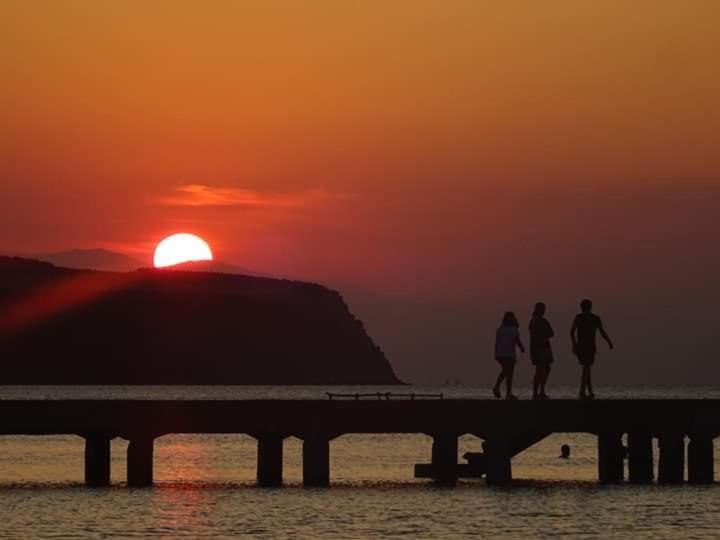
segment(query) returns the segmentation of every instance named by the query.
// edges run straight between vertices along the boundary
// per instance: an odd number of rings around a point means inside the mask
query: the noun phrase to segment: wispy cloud
[[[197,184],[186,184],[178,187],[169,195],[158,198],[156,202],[164,206],[203,207],[213,206],[222,207],[238,207],[251,209],[274,208],[287,208],[302,207],[319,203],[334,199],[348,198],[348,195],[339,195],[330,193],[324,190],[316,189],[294,192],[271,193],[245,188],[228,188]]]

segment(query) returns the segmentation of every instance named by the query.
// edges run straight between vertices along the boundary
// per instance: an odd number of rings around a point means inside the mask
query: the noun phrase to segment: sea
[[[0,436],[0,538],[387,538],[539,538],[560,536],[570,538],[720,538],[720,484],[704,486],[622,485],[604,486],[597,484],[597,439],[591,434],[556,434],[545,439],[513,459],[514,484],[508,487],[488,487],[483,480],[462,480],[453,488],[413,477],[413,464],[429,462],[432,440],[424,435],[345,435],[331,442],[331,487],[318,489],[304,488],[301,483],[301,441],[292,438],[285,441],[285,487],[261,489],[255,485],[256,442],[245,435],[169,435],[155,440],[155,485],[151,488],[128,488],[125,484],[125,454],[128,442],[118,439],[112,442],[112,485],[108,488],[87,488],[82,484],[84,441],[76,436]],[[445,398],[491,399],[490,387],[449,386],[435,387],[395,387],[91,386],[76,387],[0,386],[0,399],[326,399],[326,392],[351,393],[399,392],[442,393]],[[643,398],[671,399],[675,398],[720,399],[720,387],[678,386],[597,386],[598,399]],[[480,451],[481,440],[468,435],[460,440],[459,462],[466,451]],[[576,399],[576,387],[553,387],[552,399]],[[562,444],[571,446],[571,459],[559,459]],[[529,399],[529,389],[520,387],[516,392],[521,399]],[[716,475],[720,470],[720,453],[716,447]]]

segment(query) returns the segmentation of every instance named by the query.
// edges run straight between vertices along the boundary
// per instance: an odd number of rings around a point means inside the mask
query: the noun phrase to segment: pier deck
[[[561,400],[539,401],[466,400],[313,400],[162,401],[154,400],[0,400],[0,435],[33,435],[74,434],[86,438],[86,480],[89,485],[109,484],[110,440],[118,436],[128,440],[128,484],[141,486],[152,484],[153,439],[168,434],[249,434],[258,440],[258,482],[263,485],[281,484],[283,439],[293,436],[303,439],[303,474],[306,485],[328,485],[330,440],[349,433],[424,433],[434,438],[430,463],[424,467],[424,475],[452,483],[458,476],[457,437],[471,433],[487,442],[487,483],[511,482],[511,457],[552,433],[590,433],[598,436],[598,469],[600,482],[615,482],[623,480],[625,450],[621,441],[627,433],[629,481],[641,483],[655,479],[651,439],[659,438],[660,452],[657,477],[660,482],[684,482],[686,457],[689,482],[713,482],[713,439],[720,434],[720,400]]]

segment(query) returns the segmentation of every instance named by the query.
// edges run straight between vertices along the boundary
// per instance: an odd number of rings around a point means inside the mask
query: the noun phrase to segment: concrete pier
[[[622,433],[618,432],[603,432],[598,435],[598,478],[601,483],[620,483],[624,478],[624,450],[622,442]]]
[[[111,438],[103,434],[90,434],[85,436],[85,459],[84,476],[86,485],[93,487],[102,487],[110,485],[111,467]]]
[[[153,467],[154,439],[149,436],[138,436],[130,439],[127,451],[127,482],[130,487],[147,487],[153,485]]]
[[[654,465],[652,441],[652,435],[644,431],[631,431],[628,435],[628,452],[629,480],[633,483],[649,483],[653,481],[654,475]]]
[[[258,485],[268,487],[276,487],[282,485],[283,479],[283,452],[284,436],[276,434],[264,434],[255,436],[258,442],[257,453],[257,479]]]
[[[345,434],[430,434],[433,438],[432,463],[417,465],[416,475],[449,482],[459,476],[477,478],[485,475],[489,484],[506,484],[512,480],[512,457],[554,433],[584,433],[598,436],[598,478],[603,482],[620,482],[623,478],[621,436],[629,434],[629,480],[643,484],[654,480],[652,441],[656,436],[660,441],[659,482],[668,483],[681,482],[684,457],[683,438],[690,438],[687,449],[688,481],[703,484],[714,480],[713,439],[720,434],[720,400],[581,400],[515,401],[481,399],[403,400],[336,400],[318,399],[314,400],[0,400],[0,435],[48,435],[79,434],[85,438],[85,478],[88,485],[103,486],[110,482],[110,440],[116,437],[128,440],[128,485],[149,486],[153,481],[153,440],[168,434],[249,434],[258,438],[258,484],[272,486],[282,483],[283,439],[291,435],[303,440],[303,482],[309,486],[327,486],[330,480],[330,440]],[[468,433],[487,442],[487,454],[478,466],[457,463],[458,439]]]
[[[682,483],[684,479],[685,463],[685,439],[683,433],[663,433],[658,437],[659,445],[658,483]]]
[[[307,487],[324,487],[329,485],[330,479],[330,437],[318,435],[312,435],[304,438],[303,443],[303,484]]]
[[[695,433],[690,436],[690,441],[688,445],[688,481],[697,484],[712,483],[714,480],[714,448],[712,435],[707,433]]]

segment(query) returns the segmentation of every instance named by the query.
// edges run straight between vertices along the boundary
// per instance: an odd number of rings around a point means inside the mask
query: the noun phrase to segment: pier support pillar
[[[129,486],[136,487],[144,487],[151,486],[153,482],[153,463],[154,441],[153,437],[147,436],[142,436],[130,440],[127,452],[127,482]]]
[[[284,436],[276,434],[265,434],[257,436],[258,443],[257,462],[257,481],[260,486],[265,486],[270,487],[282,485],[283,479],[283,448]]]
[[[707,434],[692,434],[688,446],[688,480],[692,483],[712,483],[714,480],[714,454],[713,439],[711,435]]]
[[[85,436],[85,482],[87,486],[94,487],[104,487],[110,485],[111,456],[110,437],[106,435],[99,435],[94,434]]]
[[[507,484],[512,482],[512,469],[511,462],[510,441],[507,436],[494,436],[486,440],[487,469],[486,478],[488,484],[498,485]]]
[[[433,439],[431,458],[432,468],[435,475],[434,480],[439,482],[448,483],[453,483],[457,481],[458,449],[458,438],[456,434],[434,434]]]
[[[628,435],[628,448],[629,478],[630,482],[637,483],[651,483],[654,477],[654,465],[652,447],[652,434],[644,432],[630,432]]]
[[[622,442],[622,433],[600,433],[598,436],[598,475],[600,483],[617,483],[622,481],[624,477],[624,450]]]
[[[329,449],[330,437],[313,435],[306,437],[303,441],[303,482],[306,487],[325,487],[329,485],[330,479],[330,447]]]
[[[685,457],[685,446],[684,435],[681,433],[665,433],[660,435],[659,440],[658,482],[662,483],[682,483],[684,479]]]

